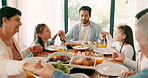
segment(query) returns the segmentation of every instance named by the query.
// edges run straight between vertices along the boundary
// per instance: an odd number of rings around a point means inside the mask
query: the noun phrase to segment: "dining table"
[[[104,75],[99,74],[97,71],[95,71],[90,75],[88,76],[91,78],[112,78]],[[112,56],[110,55],[106,55],[108,56],[104,56],[105,60],[105,61],[113,63],[122,64],[123,66],[123,63],[119,61],[112,60]],[[36,55],[33,56],[36,57],[49,57],[47,56],[51,54],[55,52],[45,51]],[[69,49],[62,52],[74,53],[74,55],[77,55],[77,51],[73,49]],[[36,78],[34,77],[30,74],[27,73],[27,74],[26,78]],[[92,50],[86,50],[90,52],[95,52]]]

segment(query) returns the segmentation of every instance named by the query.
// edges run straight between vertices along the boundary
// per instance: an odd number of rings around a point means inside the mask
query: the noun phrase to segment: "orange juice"
[[[99,64],[103,62],[104,60],[104,58],[102,57],[97,57],[96,60],[96,64]]]
[[[29,72],[27,72],[25,73],[29,76],[31,76],[33,75]]]
[[[104,44],[98,44],[98,47],[101,48],[105,48],[107,46]]]
[[[65,50],[63,49],[58,49],[57,52],[63,52]]]

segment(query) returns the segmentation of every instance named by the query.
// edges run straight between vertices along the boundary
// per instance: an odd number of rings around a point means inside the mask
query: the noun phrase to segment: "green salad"
[[[69,74],[71,69],[72,69],[74,68],[70,66],[66,66],[62,65],[62,63],[59,59],[56,64],[51,64],[55,67],[54,68],[64,71],[64,72]]]

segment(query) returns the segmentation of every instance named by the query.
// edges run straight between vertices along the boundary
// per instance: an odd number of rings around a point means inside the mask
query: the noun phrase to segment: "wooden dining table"
[[[92,75],[89,75],[90,78],[111,78],[100,74],[96,71],[94,71]],[[54,52],[45,51],[39,54],[34,56],[35,57],[47,57],[48,55],[53,53]],[[111,59],[109,60],[104,60],[106,61],[119,64],[124,64],[122,62],[116,61],[115,60],[111,60],[112,56],[110,55],[106,56],[103,57],[106,59]],[[76,56],[77,52],[76,51],[72,49],[69,49],[63,52],[74,53]],[[36,78],[31,75],[28,75],[28,73],[26,78]],[[91,49],[89,52],[93,52]]]

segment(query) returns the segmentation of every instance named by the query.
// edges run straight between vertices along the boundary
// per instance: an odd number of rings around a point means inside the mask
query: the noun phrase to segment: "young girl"
[[[113,41],[112,37],[108,34],[106,32],[102,33],[102,37],[105,33],[107,36],[106,35],[108,42],[108,46],[110,47],[114,47],[117,52],[123,53],[126,57],[130,59],[135,60],[135,51],[133,37],[132,29],[128,26],[126,25],[122,25],[118,27],[115,31],[114,40],[116,41]]]
[[[51,32],[47,25],[45,24],[38,24],[35,29],[34,36],[34,40],[31,46],[38,44],[40,44],[43,48],[43,52],[45,49],[45,47],[50,46],[52,44],[54,44],[54,42],[57,36],[62,34],[63,32],[63,30],[59,30],[57,34],[56,33],[52,39],[51,36]],[[26,57],[30,57],[34,54],[31,53]]]

